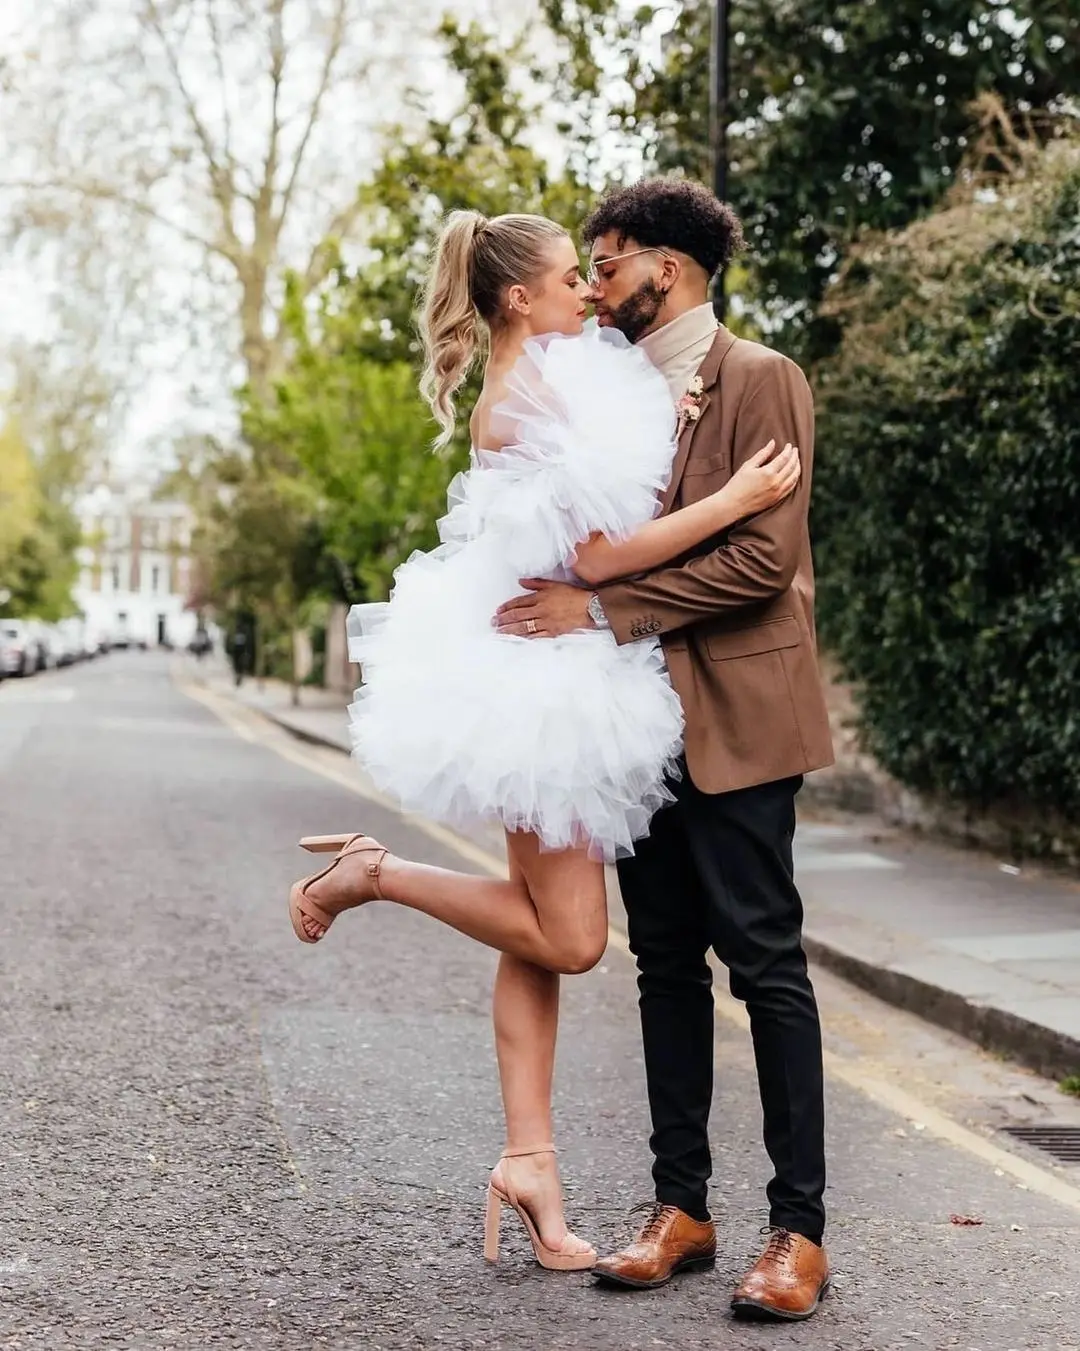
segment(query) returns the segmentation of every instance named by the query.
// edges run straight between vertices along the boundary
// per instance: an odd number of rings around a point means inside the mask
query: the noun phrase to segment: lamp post
[[[729,0],[713,0],[710,52],[710,147],[712,161],[714,194],[722,201],[726,200],[728,171],[727,150],[729,15]],[[725,272],[722,268],[716,279],[713,304],[718,318],[722,323],[725,316]]]

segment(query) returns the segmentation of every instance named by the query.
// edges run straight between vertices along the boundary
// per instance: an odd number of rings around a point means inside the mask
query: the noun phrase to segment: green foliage
[[[415,549],[435,544],[434,522],[444,504],[446,481],[451,464],[432,455],[428,413],[418,394],[416,372],[408,361],[392,356],[393,342],[381,359],[367,351],[368,311],[343,280],[325,299],[316,325],[310,324],[301,306],[292,303],[287,310],[293,350],[286,374],[277,382],[273,403],[248,405],[244,431],[257,443],[270,445],[296,465],[295,489],[305,494],[329,569],[322,571],[321,584],[349,601],[386,594],[394,568]]]
[[[820,444],[815,526],[823,633],[860,687],[868,746],[902,782],[984,807],[1020,802],[1074,814],[1080,806],[1080,643],[1080,426],[1080,144],[1064,140],[1023,155],[1017,175],[953,200],[947,209],[900,234],[869,240],[858,250],[829,308],[844,330],[843,348],[817,372]]]
[[[49,465],[31,452],[16,418],[9,418],[0,428],[0,588],[10,593],[1,608],[7,614],[55,620],[72,613],[71,591],[77,576],[76,550],[80,542],[79,526]]]
[[[1062,1092],[1068,1095],[1075,1097],[1080,1098],[1080,1074],[1068,1076],[1060,1082],[1059,1087]]]
[[[39,495],[35,467],[28,447],[15,420],[9,419],[0,426],[0,483],[4,484],[0,497],[0,582],[4,582],[12,560],[30,531],[38,509]]]
[[[417,134],[398,129],[387,135],[385,157],[360,193],[367,210],[365,241],[370,257],[358,268],[338,272],[338,286],[348,289],[348,304],[357,323],[355,339],[363,351],[377,359],[416,359],[417,351],[413,319],[418,289],[431,257],[433,242],[448,211],[473,208],[491,216],[513,210],[548,215],[574,230],[594,200],[591,190],[571,168],[554,174],[543,157],[528,145],[528,135],[536,110],[518,90],[514,75],[527,57],[524,48],[514,43],[501,47],[476,24],[463,29],[448,18],[441,29],[450,66],[464,84],[461,107],[446,121],[431,119]]]
[[[836,328],[815,311],[838,261],[861,228],[897,229],[934,206],[952,185],[970,147],[973,100],[993,90],[1009,110],[1045,109],[1057,99],[1080,96],[1080,13],[1075,5],[1052,0],[734,0],[730,7],[730,199],[742,217],[755,255],[755,299],[774,323],[785,323],[784,345],[811,354],[828,350],[836,340]],[[628,134],[643,137],[655,167],[713,181],[709,145],[709,50],[712,0],[650,4],[630,13],[616,0],[545,1],[551,27],[564,39],[576,86],[595,99],[603,90],[601,51],[625,80],[625,94],[616,98],[613,116]],[[648,67],[638,35],[643,25],[674,17],[658,70]]]
[[[270,400],[246,400],[243,426],[250,442],[291,467],[319,530],[326,562],[321,585],[349,601],[385,595],[395,567],[414,550],[435,544],[434,522],[444,511],[447,480],[465,462],[469,440],[464,416],[447,454],[436,457],[430,450],[436,428],[418,393],[419,348],[413,323],[417,297],[439,227],[449,210],[468,207],[492,215],[512,210],[548,214],[574,228],[588,209],[591,196],[570,171],[553,176],[543,159],[524,143],[533,112],[516,88],[513,74],[525,57],[520,47],[499,47],[476,26],[461,28],[448,18],[441,28],[449,62],[463,83],[463,105],[448,121],[431,120],[416,134],[399,130],[388,136],[385,158],[360,194],[366,211],[365,258],[357,267],[338,262],[314,314],[293,292],[284,312],[290,352]],[[479,371],[459,399],[463,411],[469,407]]]

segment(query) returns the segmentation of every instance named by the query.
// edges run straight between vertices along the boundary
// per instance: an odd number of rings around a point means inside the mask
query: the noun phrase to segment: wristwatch
[[[610,623],[604,611],[598,594],[594,593],[590,596],[587,606],[587,612],[597,629],[610,629]]]

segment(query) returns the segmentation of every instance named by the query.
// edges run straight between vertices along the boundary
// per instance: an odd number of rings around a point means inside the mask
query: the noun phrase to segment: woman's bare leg
[[[382,862],[379,882],[384,898],[427,914],[490,947],[555,972],[578,974],[594,966],[604,951],[607,934],[606,896],[602,864],[589,858],[584,848],[545,852],[534,834],[521,832],[507,835],[513,872],[508,880],[476,876],[416,863],[387,854]],[[312,899],[332,913],[356,903],[357,893],[368,896],[365,855],[348,855],[339,865],[308,889]],[[305,918],[305,927],[312,937],[319,937],[322,927]]]
[[[494,1031],[506,1125],[506,1149],[527,1149],[553,1140],[551,1101],[558,1018],[560,975],[505,952],[500,958],[493,996]],[[509,1173],[516,1193],[523,1198],[535,1220],[543,1242],[555,1250],[567,1240],[561,1185],[556,1160],[551,1154],[502,1160],[499,1168],[504,1180]],[[511,880],[525,880],[518,864],[511,862]]]

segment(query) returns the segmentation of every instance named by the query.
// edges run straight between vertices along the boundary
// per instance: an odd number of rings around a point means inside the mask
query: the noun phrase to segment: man
[[[738,1314],[800,1320],[813,1314],[830,1280],[823,1241],[825,1169],[821,1038],[817,1010],[801,941],[802,905],[792,877],[794,802],[804,773],[832,762],[832,747],[815,652],[813,580],[807,520],[813,449],[813,399],[800,369],[785,358],[718,325],[707,299],[709,281],[742,242],[735,215],[699,184],[655,178],[615,192],[604,200],[584,226],[592,257],[589,280],[598,323],[618,328],[645,350],[667,379],[683,421],[663,511],[693,503],[722,486],[743,461],[769,440],[799,445],[801,484],[783,504],[739,524],[670,566],[590,592],[540,580],[499,610],[499,628],[522,635],[551,636],[594,625],[608,626],[620,644],[659,634],[686,720],[684,775],[673,788],[678,800],[654,818],[651,834],[618,869],[637,968],[652,1131],[656,1204],[634,1243],[596,1264],[602,1281],[639,1288],[662,1285],[680,1268],[712,1262],[716,1234],[707,1207],[714,1015],[708,948],[728,967],[731,992],[748,1008],[764,1115],[764,1141],[776,1174],[768,1187],[771,1233],[763,1254],[738,1287],[731,1303]]]

